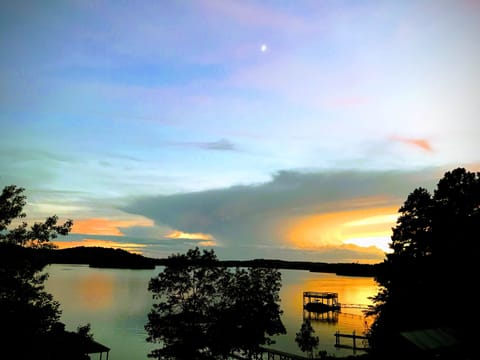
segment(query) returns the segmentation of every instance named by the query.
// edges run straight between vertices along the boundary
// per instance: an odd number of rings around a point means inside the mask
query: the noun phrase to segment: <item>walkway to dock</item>
[[[334,335],[336,339],[335,340],[335,347],[343,347],[352,348],[355,350],[359,349],[364,350],[368,348],[368,346],[364,344],[368,338],[367,337],[362,335],[357,335],[354,330],[351,334],[341,333],[337,330]],[[340,338],[348,338],[352,339],[352,345],[345,345],[340,343]],[[357,346],[357,339],[361,340],[362,346]]]
[[[262,347],[263,348],[261,348],[263,352],[260,359],[275,360],[304,360],[309,358],[302,356],[281,351]],[[264,355],[268,356],[265,358],[262,356]]]
[[[257,354],[254,358],[256,360],[305,360],[309,358],[299,355],[285,352],[273,349],[262,347],[260,347],[261,352]],[[239,355],[232,355],[231,358],[242,360],[247,360],[246,358]]]
[[[366,343],[367,337],[362,335],[356,335],[355,330],[350,334],[345,333],[341,333],[337,330],[334,335],[336,338],[335,347],[348,348],[355,350],[366,350],[368,347]],[[254,358],[256,360],[305,360],[309,359],[307,357],[278,350],[273,349],[264,347],[260,347],[261,352],[257,354]],[[352,345],[344,344],[340,344],[340,338],[348,338],[353,340]],[[239,355],[231,355],[230,358],[242,360],[248,360],[244,357]],[[357,340],[361,340],[360,342],[360,346],[358,346]]]
[[[372,306],[365,304],[351,304],[339,303],[339,306],[342,308],[350,308],[366,310],[370,308]]]

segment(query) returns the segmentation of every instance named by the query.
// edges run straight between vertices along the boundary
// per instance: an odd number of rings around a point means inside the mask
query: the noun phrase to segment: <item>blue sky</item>
[[[54,213],[77,223],[73,233],[63,245],[94,244],[120,246],[152,256],[163,256],[195,246],[213,247],[222,258],[275,257],[324,261],[381,261],[397,209],[416,186],[432,189],[444,172],[460,165],[478,172],[480,161],[479,140],[480,86],[480,2],[473,0],[451,1],[196,1],[14,1],[0,5],[0,185],[16,184],[27,189],[31,222]]]

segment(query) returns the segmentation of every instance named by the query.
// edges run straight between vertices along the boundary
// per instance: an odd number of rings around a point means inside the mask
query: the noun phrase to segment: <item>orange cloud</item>
[[[188,233],[177,230],[175,230],[170,233],[164,236],[171,239],[182,239],[199,240],[212,241],[213,237],[209,234],[199,233]]]
[[[53,243],[60,249],[82,246],[89,247],[119,248],[133,253],[141,253],[141,249],[147,245],[135,243],[125,243],[112,241],[108,240],[88,239],[83,239],[78,241],[54,241]]]
[[[219,246],[217,245],[219,244],[214,241],[202,241],[198,243],[199,246],[208,247],[212,247]]]
[[[149,219],[120,220],[113,220],[102,218],[90,218],[92,219],[75,220],[71,233],[76,234],[102,235],[119,236],[124,236],[120,229],[121,228],[127,228],[137,226],[142,226],[149,227],[154,225],[153,221]]]
[[[391,139],[395,141],[397,141],[417,147],[423,149],[424,151],[433,152],[434,150],[430,143],[427,139],[423,139],[419,138],[420,139],[411,138],[407,138],[396,136],[392,136]]]
[[[468,171],[480,172],[480,163],[472,163],[470,164],[466,164],[468,165],[464,166]]]
[[[390,206],[388,207],[378,207],[367,209],[361,209],[324,213],[298,217],[288,222],[285,232],[287,241],[297,248],[306,249],[313,249],[321,247],[326,247],[351,244],[364,247],[373,246],[383,250],[387,249],[389,240],[391,233],[391,229],[395,224],[397,216],[398,207]],[[365,241],[369,239],[372,241]]]

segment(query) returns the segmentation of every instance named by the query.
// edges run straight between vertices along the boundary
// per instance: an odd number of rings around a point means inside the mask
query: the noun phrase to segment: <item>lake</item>
[[[91,268],[86,265],[73,265],[54,264],[45,267],[50,276],[45,287],[61,305],[62,313],[61,320],[69,331],[75,331],[78,326],[90,323],[95,340],[111,348],[108,360],[145,360],[149,351],[155,346],[145,341],[146,335],[144,328],[152,303],[151,295],[147,289],[149,280],[161,271],[162,267],[151,270],[136,270]],[[315,273],[299,270],[282,270],[281,307],[283,311],[282,319],[288,334],[275,337],[276,343],[272,348],[298,354],[302,354],[295,342],[295,335],[300,329],[304,317],[309,315],[303,311],[303,291],[335,292],[339,294],[339,302],[345,304],[371,304],[369,298],[377,293],[378,287],[373,278],[363,277],[339,276],[327,273]],[[365,330],[366,322],[361,309],[343,308],[336,317],[328,316],[311,321],[316,334],[320,338],[319,350],[324,350],[338,357],[355,354],[352,349],[336,348],[334,334],[337,330],[341,332],[362,334]],[[351,345],[351,340],[342,338],[342,344]],[[91,359],[97,359],[96,354]]]

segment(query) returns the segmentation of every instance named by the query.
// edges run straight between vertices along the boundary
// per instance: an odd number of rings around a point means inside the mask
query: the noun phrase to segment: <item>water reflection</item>
[[[339,311],[330,311],[318,313],[319,312],[312,312],[305,310],[304,309],[303,316],[303,320],[307,320],[311,322],[309,323],[318,322],[330,324],[337,324],[339,320]]]
[[[92,274],[81,279],[78,284],[78,293],[80,297],[80,304],[87,306],[88,310],[95,311],[100,311],[113,305],[113,277],[105,274]]]
[[[325,350],[330,354],[338,356],[344,356],[353,354],[353,350],[336,348],[334,335],[337,330],[347,333],[355,332],[361,335],[370,323],[370,319],[365,319],[361,309],[343,309],[339,312],[330,312],[317,315],[303,311],[303,292],[309,291],[316,292],[334,292],[339,294],[339,302],[346,304],[371,304],[369,298],[377,293],[377,286],[373,278],[341,276],[332,274],[290,270],[282,270],[283,285],[280,294],[282,301],[281,305],[284,312],[283,319],[288,334],[277,337],[277,344],[274,346],[280,350],[301,354],[294,340],[295,335],[299,330],[304,318],[310,316],[315,335],[319,337],[319,350]]]
[[[51,267],[47,270],[53,278],[48,283],[48,290],[54,294],[56,299],[62,304],[62,308],[71,308],[77,311],[96,312],[105,310],[113,305],[115,279],[112,274],[99,272],[79,271],[83,266],[72,266],[68,265],[60,267]],[[72,273],[71,270],[77,270]]]
[[[147,290],[148,282],[150,278],[157,274],[159,270],[131,270],[109,269],[97,269],[82,265],[62,265],[57,264],[48,266],[45,270],[51,275],[46,284],[46,290],[53,294],[55,299],[60,302],[62,311],[61,321],[65,323],[68,330],[74,331],[78,325],[90,323],[96,340],[112,349],[109,356],[110,360],[137,360],[147,359],[147,353],[152,350],[152,345],[146,342],[146,335],[144,328],[152,303],[151,297]]]
[[[69,330],[75,330],[78,325],[90,323],[96,339],[111,348],[109,360],[147,359],[147,354],[154,346],[145,341],[146,335],[144,328],[152,303],[151,294],[147,292],[148,281],[162,270],[159,266],[154,270],[97,269],[76,265],[51,265],[46,269],[51,275],[46,284],[46,290],[52,293],[61,305],[63,321]],[[282,270],[281,307],[283,311],[282,320],[287,330],[287,334],[276,337],[275,349],[302,354],[295,341],[295,335],[299,330],[304,319],[303,302],[303,291],[338,292],[340,303],[369,304],[368,297],[375,295],[378,289],[372,278],[338,276],[330,274],[291,270]],[[326,314],[312,320],[312,326],[320,340],[319,349],[338,356],[353,355],[353,350],[335,348],[335,331],[362,333],[366,327],[361,309],[343,309],[338,313]]]

